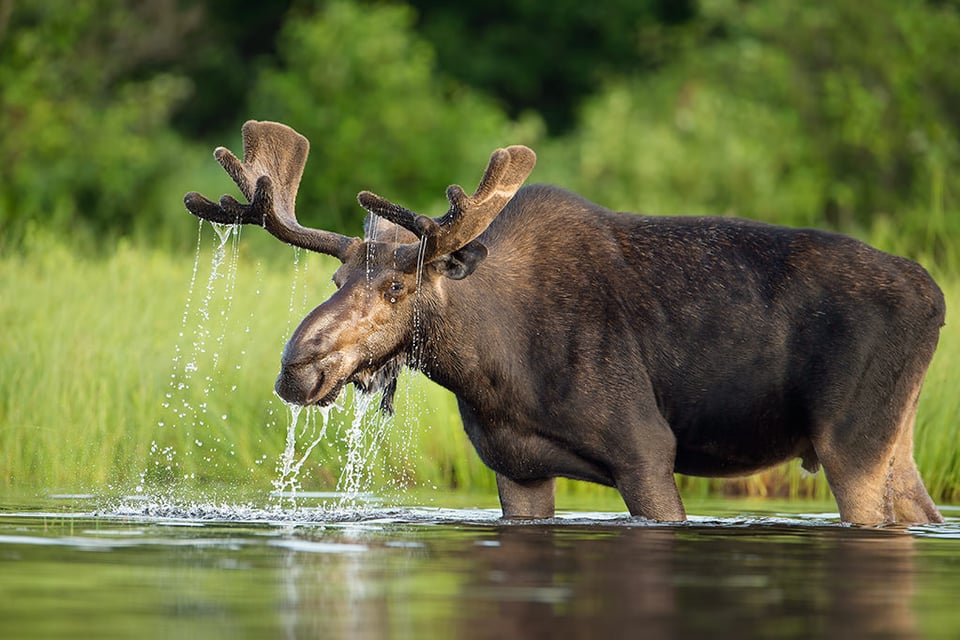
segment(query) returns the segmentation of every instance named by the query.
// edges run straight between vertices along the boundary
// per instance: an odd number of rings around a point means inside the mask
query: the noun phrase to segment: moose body
[[[520,186],[535,162],[532,152],[520,146],[496,152],[476,194],[468,198],[457,186],[448,191],[452,210],[438,219],[420,216],[364,191],[359,201],[372,214],[364,241],[298,226],[291,207],[302,167],[277,150],[307,144],[294,131],[274,123],[249,123],[244,127],[245,162],[220,149],[217,156],[252,204],[246,206],[226,196],[217,205],[194,193],[186,196],[188,210],[209,220],[259,223],[285,241],[337,256],[344,263],[333,276],[339,290],[305,317],[285,348],[276,389],[285,400],[300,404],[329,404],[350,381],[367,391],[382,390],[388,405],[399,366],[414,366],[456,395],[465,430],[483,462],[496,472],[504,517],[550,517],[554,511],[554,478],[568,477],[617,487],[631,513],[658,520],[682,520],[685,515],[672,474],[742,476],[799,457],[811,472],[822,463],[844,521],[868,524],[942,521],[923,485],[912,456],[913,424],[920,388],[944,319],[944,300],[938,287],[920,266],[836,233],[788,228],[731,218],[645,216],[611,211],[555,186]],[[270,189],[293,182],[280,199]],[[259,148],[277,137],[266,160]]]

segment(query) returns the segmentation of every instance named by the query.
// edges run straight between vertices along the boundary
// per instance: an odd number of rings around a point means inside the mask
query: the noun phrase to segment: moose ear
[[[439,256],[432,264],[441,275],[454,280],[460,280],[470,275],[487,256],[488,252],[486,247],[480,241],[474,240],[463,247],[449,254]]]

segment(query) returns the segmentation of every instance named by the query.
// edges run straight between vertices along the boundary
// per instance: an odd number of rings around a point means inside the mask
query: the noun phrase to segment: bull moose
[[[364,190],[357,198],[368,215],[363,240],[299,225],[293,207],[309,149],[308,139],[280,123],[248,121],[243,127],[243,162],[222,146],[214,154],[250,204],[224,195],[217,204],[192,191],[184,199],[192,214],[212,222],[258,224],[285,243],[338,258],[342,264],[332,277],[338,291],[304,317],[284,348],[275,391],[286,401],[300,405],[330,405],[348,382],[365,392],[383,392],[382,406],[389,409],[400,367],[414,367],[455,394],[465,431],[483,462],[495,472],[504,518],[550,518],[555,512],[555,477],[565,477],[617,487],[631,514],[663,522],[686,519],[673,473],[720,477],[747,475],[798,457],[811,473],[822,464],[843,521],[864,524],[939,522],[943,520],[924,486],[912,456],[914,421],[922,382],[946,315],[943,294],[924,268],[840,234],[724,217],[661,217],[611,211],[553,185],[522,185],[535,166],[536,154],[522,145],[495,150],[476,191],[470,196],[459,186],[448,187],[449,211],[437,218],[420,215]]]

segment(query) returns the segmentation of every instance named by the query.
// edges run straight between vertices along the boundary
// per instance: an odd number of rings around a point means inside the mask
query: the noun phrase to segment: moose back
[[[369,215],[363,240],[299,225],[293,206],[310,144],[283,124],[251,121],[243,126],[244,161],[221,147],[214,154],[250,204],[224,195],[217,204],[193,192],[184,197],[188,211],[212,222],[258,224],[284,242],[336,257],[343,263],[333,276],[338,291],[307,315],[286,344],[275,391],[286,401],[303,405],[332,403],[348,382],[367,392],[383,392],[382,407],[391,407],[397,374],[403,366],[415,368],[455,393],[465,429],[482,461],[495,472],[505,518],[544,518],[554,515],[554,478],[565,477],[617,487],[631,514],[668,522],[686,518],[673,475],[734,476],[749,474],[798,457],[808,471],[823,467],[843,521],[865,524],[943,521],[921,481],[912,453],[916,402],[946,314],[942,293],[923,267],[836,233],[780,227],[734,218],[652,217],[611,211],[555,186],[521,186],[536,164],[533,151],[518,145],[495,151],[474,195],[450,186],[448,213],[436,218],[419,215],[366,191],[357,197]]]

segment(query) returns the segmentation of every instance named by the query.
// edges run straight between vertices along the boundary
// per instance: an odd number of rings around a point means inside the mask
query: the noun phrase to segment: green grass
[[[0,488],[19,490],[130,492],[145,480],[150,491],[175,485],[214,488],[226,495],[270,490],[278,477],[277,465],[284,447],[291,412],[271,392],[283,343],[307,310],[330,294],[333,262],[323,256],[301,255],[294,268],[294,250],[267,250],[263,260],[256,231],[246,232],[222,265],[220,273],[231,273],[230,262],[236,261],[235,280],[223,277],[207,288],[216,236],[204,225],[195,285],[189,293],[194,261],[190,254],[174,255],[124,243],[93,258],[36,233],[21,249],[0,255],[0,482]],[[462,430],[452,395],[418,375],[404,374],[397,398],[398,416],[385,424],[371,412],[360,419],[361,457],[355,461],[364,469],[352,486],[382,493],[404,488],[495,494],[493,474],[481,464]],[[960,399],[951,375],[953,363],[960,362],[960,324],[946,326],[922,396],[916,438],[916,457],[933,496],[940,501],[960,501],[960,453],[957,446]],[[349,459],[353,408],[334,411],[323,435],[319,412],[300,416],[296,451],[298,460],[315,438],[319,440],[297,479],[304,490],[335,490]],[[680,477],[681,492],[688,497],[727,495],[824,498],[829,495],[822,473],[807,478],[796,462],[750,478],[723,481]],[[612,489],[561,480],[558,505],[620,504]],[[951,310],[960,299],[960,277],[939,273]],[[201,323],[199,310],[206,305],[209,318]]]

